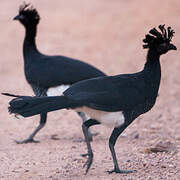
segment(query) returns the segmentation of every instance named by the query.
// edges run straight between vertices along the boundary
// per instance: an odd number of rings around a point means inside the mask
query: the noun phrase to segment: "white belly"
[[[113,127],[117,127],[121,126],[124,122],[125,121],[123,113],[121,111],[115,112],[109,112],[101,111],[89,108],[84,106],[84,107],[73,109],[77,112],[83,112],[90,118],[94,119],[107,126]],[[59,96],[63,95],[63,92],[71,86],[69,85],[60,85],[62,86],[58,86],[50,88],[49,88],[47,92],[47,96]]]
[[[59,96],[63,95],[63,92],[71,86],[69,85],[62,85],[54,87],[48,89],[47,94],[47,96]]]
[[[109,112],[101,111],[89,108],[84,106],[84,107],[73,109],[77,112],[83,112],[91,118],[94,119],[107,126],[114,127],[118,127],[122,125],[124,123],[125,119],[123,113],[121,111],[115,112]]]

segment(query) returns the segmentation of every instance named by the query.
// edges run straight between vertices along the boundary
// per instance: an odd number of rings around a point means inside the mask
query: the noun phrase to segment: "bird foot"
[[[17,144],[21,144],[34,143],[39,143],[40,141],[35,140],[32,138],[28,138],[22,141],[15,140],[15,141]]]
[[[127,174],[136,172],[136,170],[122,170],[118,169],[114,169],[110,171],[107,171],[109,174],[114,173]]]
[[[93,160],[93,153],[85,153],[87,154],[82,154],[82,157],[84,157],[88,156],[88,158],[86,162],[83,166],[84,169],[86,165],[86,173],[84,174],[87,174],[90,167],[91,167]]]

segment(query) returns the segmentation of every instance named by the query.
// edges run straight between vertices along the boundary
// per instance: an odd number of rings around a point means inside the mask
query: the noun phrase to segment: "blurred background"
[[[109,175],[104,171],[112,168],[112,161],[108,146],[108,140],[111,130],[104,127],[96,127],[92,130],[99,133],[92,144],[95,151],[94,163],[86,179],[129,179],[144,179],[144,177],[155,179],[174,179],[180,178],[180,154],[178,151],[180,147],[180,58],[179,48],[180,44],[180,0],[166,0],[162,1],[152,0],[148,1],[138,0],[98,0],[67,0],[55,0],[51,1],[47,0],[31,0],[31,2],[38,11],[41,17],[36,40],[38,49],[44,54],[63,55],[79,59],[87,62],[99,68],[109,75],[114,75],[122,73],[132,73],[141,70],[144,65],[147,51],[142,49],[142,40],[144,36],[151,28],[156,27],[160,24],[165,24],[172,27],[175,31],[175,36],[172,42],[177,46],[178,51],[173,51],[161,57],[162,71],[162,80],[158,99],[156,104],[152,111],[140,117],[124,132],[123,136],[119,138],[116,146],[119,163],[124,169],[129,168],[138,170],[136,174],[118,176],[117,174]],[[14,141],[16,139],[20,140],[28,136],[39,122],[38,116],[22,120],[15,120],[8,114],[7,110],[8,102],[11,98],[1,96],[0,101],[0,162],[0,179],[84,179],[84,170],[82,167],[85,161],[79,154],[86,152],[86,146],[82,140],[81,121],[77,115],[73,112],[64,110],[60,112],[49,113],[48,122],[45,128],[40,131],[36,138],[42,142],[35,144],[16,145]],[[23,95],[33,95],[31,88],[25,81],[22,48],[24,37],[24,28],[19,22],[11,20],[18,14],[19,6],[24,1],[18,0],[11,1],[1,0],[0,5],[0,28],[1,32],[0,45],[1,52],[0,65],[0,92],[6,92]],[[170,142],[177,151],[168,153],[146,153],[147,148],[154,146],[159,142]],[[58,141],[54,141],[51,137],[56,134]]]

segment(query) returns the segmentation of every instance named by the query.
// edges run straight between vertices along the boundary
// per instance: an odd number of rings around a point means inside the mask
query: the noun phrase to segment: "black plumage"
[[[92,66],[86,63],[79,60],[63,56],[51,56],[45,55],[39,52],[36,46],[35,39],[37,30],[37,26],[40,20],[40,17],[36,9],[35,9],[28,4],[23,4],[19,9],[19,14],[13,20],[19,20],[21,24],[25,27],[25,37],[23,46],[24,64],[24,70],[26,79],[32,88],[36,96],[47,96],[47,92],[49,88],[58,86],[63,85],[71,85],[79,81],[95,77],[102,76],[106,76],[103,72]],[[17,141],[17,143],[23,143],[34,142],[33,138],[39,130],[43,128],[46,122],[47,115],[46,113],[41,115],[40,124],[35,130],[28,138],[23,141]],[[85,122],[84,116],[85,117],[82,113],[78,113],[82,118]],[[91,135],[89,133],[90,137],[91,139]]]
[[[109,146],[112,156],[114,164],[114,169],[110,173],[114,172],[119,173],[129,173],[134,171],[126,171],[120,170],[117,160],[114,148],[117,138],[138,116],[150,110],[155,104],[158,93],[161,77],[160,55],[167,53],[170,50],[176,50],[176,46],[170,43],[174,32],[169,26],[167,32],[163,25],[159,25],[160,32],[155,29],[152,29],[143,41],[145,43],[144,48],[148,48],[148,51],[145,65],[142,71],[132,74],[123,74],[115,76],[102,77],[86,80],[73,84],[70,88],[65,91],[63,96],[57,97],[18,97],[10,101],[10,105],[9,109],[10,113],[20,114],[25,117],[31,116],[36,114],[43,113],[64,108],[79,109],[90,115],[91,119],[83,123],[82,127],[86,141],[88,150],[88,160],[86,164],[87,166],[86,173],[93,162],[93,154],[90,143],[88,139],[87,129],[91,126],[107,122],[108,120],[114,122],[114,129],[109,139]],[[117,122],[112,120],[117,119]]]

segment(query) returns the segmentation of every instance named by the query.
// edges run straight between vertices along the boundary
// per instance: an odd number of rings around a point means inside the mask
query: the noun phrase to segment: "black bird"
[[[36,9],[28,4],[22,4],[19,9],[19,14],[13,19],[19,21],[25,28],[25,37],[23,46],[24,64],[24,70],[26,79],[32,88],[36,96],[43,96],[62,95],[62,92],[66,89],[71,85],[79,81],[87,79],[106,75],[103,72],[92,66],[84,62],[78,60],[63,56],[51,56],[45,55],[39,52],[36,46],[35,38],[37,30],[37,26],[40,20],[40,17]],[[38,142],[33,140],[34,136],[36,135],[39,130],[43,128],[46,122],[47,117],[47,113],[41,113],[40,116],[40,124],[28,138],[22,141],[15,141],[19,143]],[[84,122],[86,119],[84,113],[78,112]],[[89,131],[89,138],[92,138]]]
[[[102,124],[110,125],[114,127],[113,131],[109,139],[109,146],[113,159],[114,169],[108,173],[114,172],[119,173],[129,173],[134,171],[120,170],[117,160],[114,148],[118,136],[140,115],[149,111],[155,104],[158,93],[161,77],[160,56],[166,53],[170,50],[176,50],[176,46],[170,43],[174,33],[175,32],[169,26],[166,31],[164,25],[159,25],[160,32],[154,28],[150,30],[143,41],[145,43],[143,47],[148,49],[148,51],[145,65],[142,71],[132,74],[123,74],[114,76],[94,78],[92,79],[82,81],[74,84],[64,92],[62,96],[46,97],[40,97],[18,96],[10,102],[9,112],[27,117],[38,114],[65,108],[69,109],[73,109],[76,111],[81,111],[87,114],[91,118],[83,123],[82,127],[88,150],[88,159],[85,165],[87,165],[86,172],[87,173],[93,161],[93,154],[87,132],[87,129],[93,125]]]

